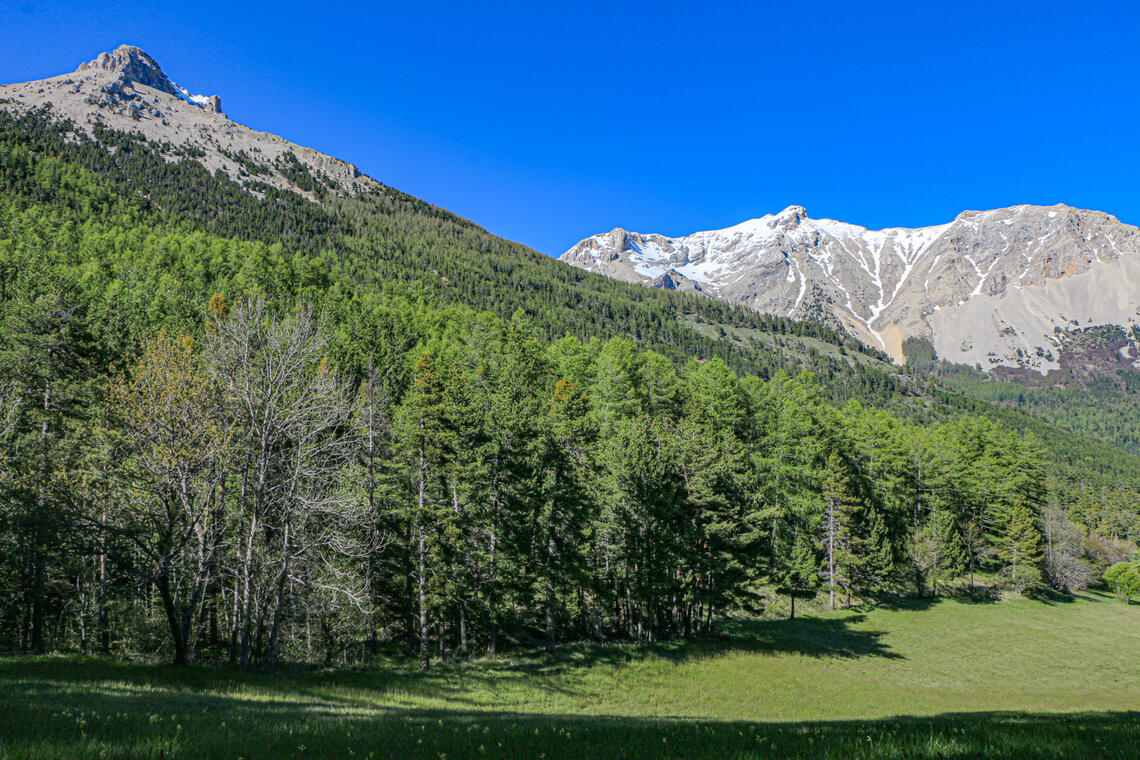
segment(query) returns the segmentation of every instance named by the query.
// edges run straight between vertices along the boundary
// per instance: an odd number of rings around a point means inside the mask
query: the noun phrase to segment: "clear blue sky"
[[[230,118],[354,162],[373,177],[470,218],[493,232],[556,256],[582,237],[616,227],[675,235],[724,226],[800,203],[815,217],[830,217],[874,227],[941,223],[964,209],[1060,202],[1103,210],[1140,224],[1140,11],[1134,3],[975,2],[592,3],[388,3],[52,2],[9,0],[0,7],[0,82],[21,81],[59,74],[123,42],[137,44],[152,54],[175,81],[195,92],[221,95]]]

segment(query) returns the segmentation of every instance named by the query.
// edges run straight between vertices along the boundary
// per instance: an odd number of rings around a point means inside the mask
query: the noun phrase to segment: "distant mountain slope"
[[[1118,326],[1101,326],[1069,331],[1060,335],[1062,346],[1056,357],[1062,366],[1044,375],[1029,369],[999,367],[988,373],[980,373],[974,368],[940,362],[917,358],[911,366],[911,371],[936,378],[941,387],[980,400],[1023,410],[1069,430],[1103,441],[1140,456],[1140,372],[1134,368],[1136,340],[1140,327],[1128,332]],[[912,358],[921,352],[911,351]]]
[[[1103,213],[1061,206],[1024,206],[960,214],[952,223],[919,229],[894,228],[875,231],[829,219],[812,220],[799,205],[733,227],[674,238],[615,230],[583,240],[560,257],[565,263],[627,281],[671,289],[698,291],[764,312],[800,319],[815,319],[845,330],[903,362],[903,344],[909,337],[930,340],[941,359],[989,369],[995,366],[1028,367],[1042,372],[1058,367],[1059,333],[1086,325],[1135,325],[1140,314],[1140,230]]]

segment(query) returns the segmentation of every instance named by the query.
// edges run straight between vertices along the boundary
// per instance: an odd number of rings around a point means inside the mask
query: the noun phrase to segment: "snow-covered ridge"
[[[906,263],[913,263],[921,251],[949,228],[950,224],[921,228],[891,228],[873,231],[860,226],[829,219],[810,219],[802,206],[790,206],[781,213],[762,216],[724,229],[701,231],[678,239],[654,234],[627,233],[634,266],[645,276],[656,277],[672,270],[695,282],[714,287],[720,284],[726,271],[748,264],[748,256],[740,253],[749,252],[759,255],[759,246],[775,244],[782,240],[820,249],[817,255],[823,260],[832,255],[845,255],[871,277],[877,278],[881,267],[880,255],[885,251],[895,252]],[[819,244],[824,239],[835,240],[836,247]],[[601,256],[603,248],[599,246],[593,255]],[[602,241],[607,235],[596,235],[593,239]],[[856,241],[852,246],[844,243]]]
[[[1062,297],[1059,283],[1097,267],[1140,262],[1140,231],[1106,214],[1063,206],[1043,207],[1023,205],[1003,209],[964,212],[950,222],[930,227],[871,229],[833,219],[811,219],[803,207],[794,206],[723,229],[702,231],[678,238],[619,229],[583,240],[560,257],[569,264],[617,278],[660,287],[692,290],[786,316],[821,319],[850,332],[902,360],[902,342],[913,335],[934,341],[942,356],[984,366],[1013,363],[1047,369],[1054,328],[1067,329],[1072,322],[1126,324],[1137,317],[1140,289],[1122,284],[1120,295],[1093,294],[1074,305],[1068,284]],[[1023,304],[1030,316],[986,313],[952,324],[959,307],[985,299],[1009,301],[1023,291],[1037,301]],[[1058,298],[1066,303],[1055,308],[1036,302]]]

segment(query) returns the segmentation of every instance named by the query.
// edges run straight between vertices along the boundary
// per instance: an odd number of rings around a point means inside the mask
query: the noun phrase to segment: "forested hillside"
[[[297,185],[316,194],[322,202],[314,204],[298,194],[264,185],[255,186],[265,197],[256,197],[222,175],[212,175],[191,159],[171,164],[166,157],[179,151],[119,132],[96,128],[97,140],[87,139],[41,113],[17,117],[0,111],[0,127],[7,145],[21,146],[34,156],[51,156],[99,176],[103,190],[139,201],[123,207],[165,230],[204,231],[223,239],[264,243],[265,250],[252,255],[246,251],[197,274],[203,277],[238,277],[237,288],[259,287],[273,297],[288,295],[331,302],[340,300],[344,288],[376,300],[396,297],[432,305],[454,305],[489,311],[505,318],[522,308],[543,337],[629,337],[676,360],[692,355],[720,356],[736,369],[766,375],[778,368],[800,369],[801,359],[757,346],[731,347],[680,324],[677,317],[687,314],[712,324],[757,326],[766,332],[816,336],[852,351],[882,356],[850,337],[816,324],[777,319],[710,299],[666,291],[651,291],[574,270],[520,245],[494,237],[472,223],[386,186],[361,197],[343,198],[296,165],[290,175]],[[904,384],[893,374],[880,373],[858,389],[848,388],[844,393],[875,393],[884,399]],[[847,363],[813,357],[811,369],[822,375],[843,375]],[[204,283],[168,277],[170,285],[188,290]],[[261,263],[235,266],[253,256]]]
[[[1140,372],[1135,365],[1136,342],[1140,337],[1140,328],[1134,327],[1128,331],[1118,326],[1097,326],[1067,332],[1059,336],[1061,346],[1058,350],[1059,368],[1043,374],[1031,370],[997,369],[987,375],[973,368],[933,360],[929,347],[923,358],[916,362],[914,369],[937,378],[941,385],[958,393],[992,403],[1024,410],[1066,429],[1107,442],[1133,454],[1140,454]]]
[[[984,571],[1017,591],[1078,588],[1130,553],[1140,532],[1137,458],[1022,414],[951,394],[892,369],[862,344],[820,326],[765,317],[709,299],[627,285],[571,269],[392,189],[343,198],[298,166],[288,170],[319,202],[265,185],[255,195],[189,161],[169,162],[160,146],[105,130],[89,141],[38,115],[0,118],[0,500],[0,647],[161,651],[180,662],[204,654],[250,664],[292,658],[329,660],[403,646],[422,661],[531,642],[586,638],[646,641],[712,630],[730,611],[761,611],[775,595],[828,595],[836,605],[904,592],[929,593],[952,578]]]

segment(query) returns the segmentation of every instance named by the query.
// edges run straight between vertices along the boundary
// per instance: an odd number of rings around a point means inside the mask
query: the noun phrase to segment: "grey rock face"
[[[111,52],[103,52],[94,60],[80,65],[76,73],[92,70],[99,70],[113,74],[124,84],[138,83],[172,95],[178,95],[179,91],[164,73],[158,63],[140,48],[129,45],[123,45]]]
[[[812,220],[800,205],[732,227],[675,238],[616,230],[583,240],[560,257],[569,264],[623,280],[665,287],[690,282],[693,289],[765,312],[821,321],[843,329],[903,361],[902,343],[911,336],[929,339],[943,359],[983,366],[1022,366],[1045,371],[1055,366],[1056,332],[1094,324],[1135,325],[1140,317],[1140,231],[1108,215],[1059,205],[1050,207],[1025,206],[961,213],[952,223],[926,228],[873,230],[832,220]]]
[[[373,180],[363,176],[355,166],[268,133],[259,132],[229,120],[222,112],[220,96],[192,95],[169,78],[155,60],[139,47],[124,45],[80,65],[75,72],[43,80],[0,86],[0,107],[18,113],[49,107],[55,117],[72,120],[78,128],[93,136],[95,124],[125,132],[139,132],[147,139],[171,144],[175,150],[166,159],[177,162],[190,152],[213,173],[219,169],[257,194],[262,183],[314,197],[294,184],[283,170],[291,154],[318,179],[343,194],[353,194],[377,185]]]

